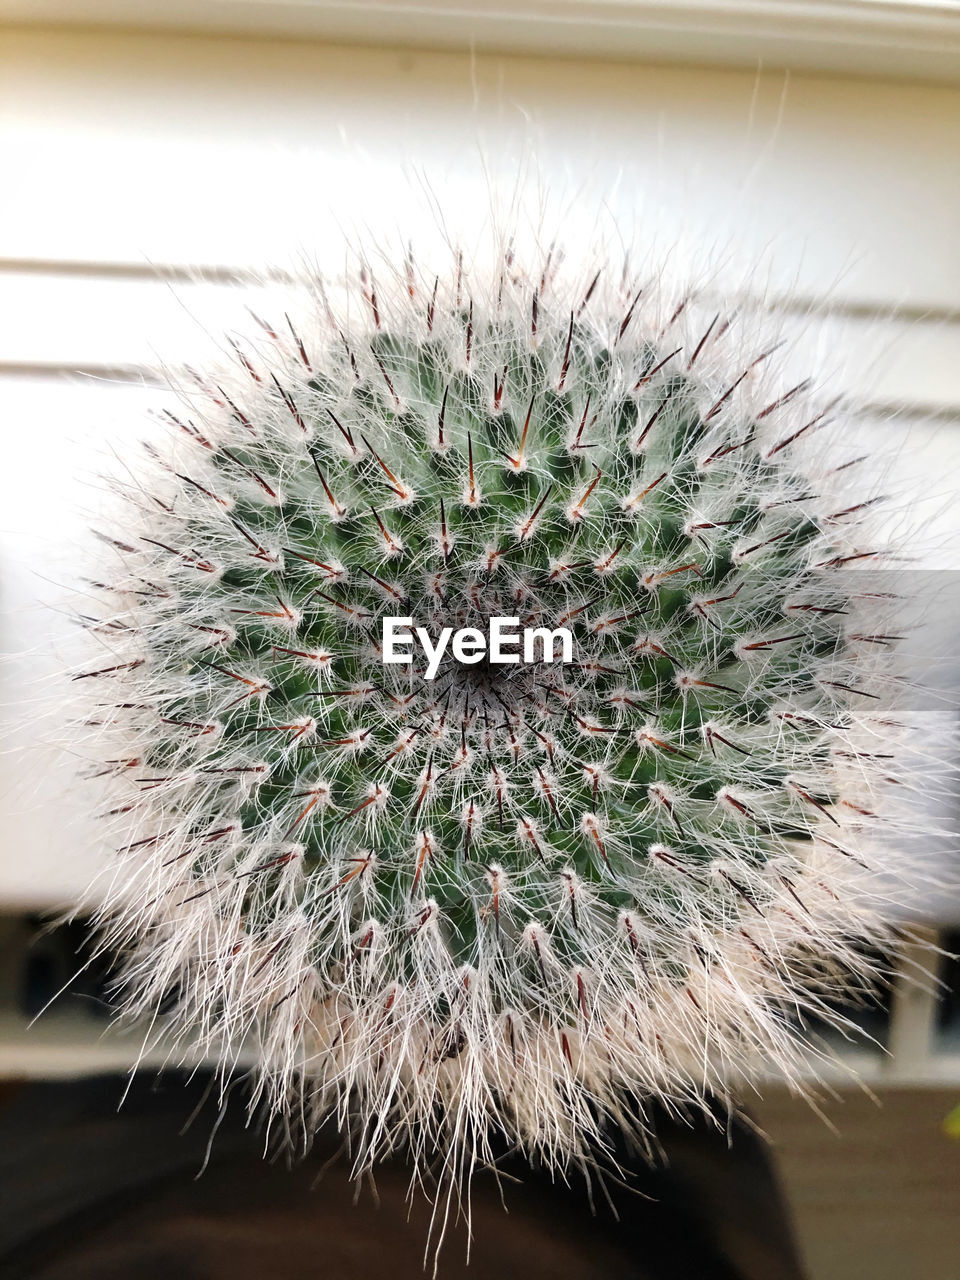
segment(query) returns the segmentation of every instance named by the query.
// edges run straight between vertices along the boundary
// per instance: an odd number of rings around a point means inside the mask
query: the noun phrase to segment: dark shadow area
[[[207,1076],[142,1075],[118,1111],[126,1081],[118,1077],[22,1086],[0,1107],[0,1277],[7,1280],[294,1280],[319,1277],[377,1280],[422,1276],[430,1206],[421,1195],[407,1203],[408,1173],[399,1163],[378,1169],[375,1195],[366,1184],[357,1196],[342,1159],[330,1161],[337,1149],[336,1136],[321,1134],[308,1157],[290,1168],[282,1161],[263,1160],[264,1137],[245,1125],[244,1103],[236,1095],[218,1126],[207,1167],[198,1177],[219,1110]],[[610,1203],[598,1192],[593,1214],[581,1179],[569,1187],[530,1171],[514,1158],[504,1159],[503,1201],[493,1176],[481,1173],[473,1185],[473,1251],[467,1268],[463,1224],[450,1230],[440,1258],[439,1276],[487,1280],[624,1277],[633,1280],[803,1280],[787,1215],[766,1146],[746,1126],[736,1124],[732,1137],[702,1120],[684,1126],[663,1118],[657,1126],[669,1163],[654,1170],[633,1159],[630,1189],[609,1185]],[[196,1107],[199,1115],[184,1133],[185,1123]]]

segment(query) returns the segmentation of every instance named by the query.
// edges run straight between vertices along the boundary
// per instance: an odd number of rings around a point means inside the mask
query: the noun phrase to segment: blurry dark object
[[[836,1046],[846,1043],[860,1051],[887,1049],[889,1045],[893,984],[885,981],[855,980],[852,975],[850,989],[840,996],[824,999],[824,1011],[828,1015],[821,1019],[809,1014],[804,1015],[801,1022],[806,1033],[821,1038],[829,1045]],[[865,957],[872,972],[879,974],[889,973],[896,960],[895,956],[876,948],[862,948],[861,952]],[[843,1018],[842,1030],[838,1027],[837,1018]]]
[[[36,1017],[54,1000],[60,1013],[74,1008],[92,1016],[107,1019],[111,1012],[108,991],[112,958],[97,952],[88,920],[48,922],[38,915],[25,915],[18,917],[4,917],[0,923],[9,953],[9,963],[14,973],[15,1000],[19,1011],[28,1018]]]
[[[138,1078],[118,1113],[126,1081],[116,1077],[25,1086],[0,1111],[0,1276],[5,1280],[309,1280],[397,1280],[422,1276],[429,1205],[419,1196],[408,1213],[406,1170],[385,1165],[375,1177],[379,1203],[366,1187],[357,1201],[342,1161],[335,1161],[317,1181],[334,1148],[321,1137],[309,1157],[292,1168],[262,1160],[263,1137],[246,1127],[240,1099],[230,1104],[213,1140],[208,1167],[198,1179],[218,1109],[209,1078],[170,1075],[158,1079]],[[738,1125],[732,1139],[700,1120],[688,1128],[663,1118],[659,1127],[669,1166],[654,1170],[637,1166],[631,1190],[608,1186],[614,1209],[597,1189],[595,1216],[591,1216],[582,1184],[549,1183],[507,1160],[503,1170],[522,1182],[504,1181],[507,1214],[491,1176],[475,1179],[473,1202],[474,1239],[467,1269],[463,1227],[450,1230],[440,1259],[439,1276],[481,1280],[569,1280],[623,1277],[632,1280],[803,1280],[790,1229],[766,1147],[748,1128]],[[184,1134],[180,1130],[195,1107],[200,1113]]]
[[[942,984],[939,993],[937,1032],[941,1040],[952,1046],[960,1044],[960,929],[956,928],[942,932],[939,942],[945,953],[941,958],[938,976]]]

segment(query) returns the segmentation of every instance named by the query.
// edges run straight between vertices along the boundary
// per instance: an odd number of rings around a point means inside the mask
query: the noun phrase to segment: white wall
[[[900,411],[882,437],[894,441],[938,512],[939,564],[960,566],[960,519],[947,503],[960,471],[960,247],[960,87],[569,60],[460,55],[233,39],[13,29],[3,33],[1,172],[8,178],[0,212],[0,593],[12,610],[5,626],[0,702],[10,724],[0,768],[7,798],[0,838],[0,903],[68,900],[103,854],[63,757],[54,765],[60,707],[36,699],[70,646],[70,626],[36,602],[57,601],[80,570],[79,540],[101,498],[96,483],[76,484],[111,462],[109,443],[135,437],[156,392],[136,381],[159,354],[173,362],[211,352],[221,327],[243,323],[245,296],[223,281],[231,269],[288,263],[304,250],[335,268],[343,264],[341,226],[378,228],[400,238],[436,235],[424,218],[428,189],[451,228],[474,225],[490,206],[489,190],[511,191],[522,168],[529,190],[549,189],[554,207],[579,190],[562,223],[570,253],[595,230],[585,211],[597,205],[654,244],[700,246],[736,273],[759,262],[753,283],[832,314],[826,328],[807,339],[838,365],[838,384],[856,389],[867,403],[866,430],[890,406]],[[205,269],[215,283],[195,283],[192,268]]]

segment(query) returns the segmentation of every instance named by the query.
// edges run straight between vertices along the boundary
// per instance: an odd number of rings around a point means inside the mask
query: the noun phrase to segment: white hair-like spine
[[[611,1122],[643,1140],[647,1100],[688,1107],[735,1091],[771,1061],[797,1083],[816,1052],[804,1020],[829,1020],[834,999],[877,978],[889,889],[874,836],[898,820],[889,803],[898,768],[897,671],[887,595],[851,566],[889,563],[867,530],[876,495],[856,488],[857,467],[831,444],[844,409],[821,404],[815,385],[779,382],[768,318],[715,311],[662,283],[596,264],[578,273],[549,256],[527,270],[507,249],[490,270],[426,277],[409,258],[388,280],[364,268],[336,306],[308,279],[318,301],[294,322],[262,323],[231,365],[197,379],[138,481],[122,492],[123,514],[107,537],[101,615],[88,623],[105,656],[77,673],[97,708],[87,719],[88,751],[116,781],[117,863],[94,891],[103,944],[124,956],[123,1007],[136,1016],[172,1005],[163,1026],[229,1065],[241,1048],[257,1062],[258,1100],[312,1128],[333,1111],[351,1137],[358,1172],[402,1143],[420,1168],[439,1161],[453,1186],[489,1154],[493,1131],[557,1166],[602,1154]],[[380,661],[377,622],[383,614],[408,614],[432,628],[516,613],[533,624],[575,628],[576,664],[475,670],[446,662],[434,682]]]

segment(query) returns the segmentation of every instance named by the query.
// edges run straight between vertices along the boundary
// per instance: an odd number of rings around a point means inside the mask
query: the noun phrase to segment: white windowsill
[[[148,30],[185,30],[405,46],[662,61],[748,65],[837,73],[960,81],[960,2],[956,0],[679,0],[397,0],[0,0],[0,18],[9,22],[103,25]]]

